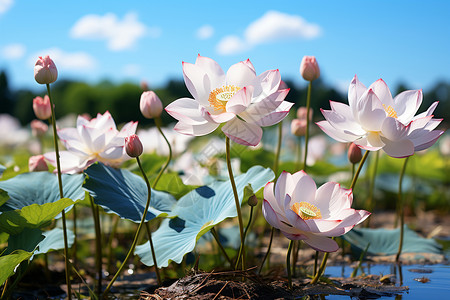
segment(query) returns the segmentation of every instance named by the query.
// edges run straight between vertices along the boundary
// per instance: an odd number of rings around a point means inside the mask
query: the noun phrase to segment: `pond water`
[[[430,299],[450,299],[450,265],[440,264],[434,264],[432,265],[404,265],[400,267],[403,280],[402,286],[408,286],[410,290],[396,296],[388,297],[382,297],[377,299],[403,299],[407,300]],[[373,265],[363,264],[363,270],[365,274],[383,275],[396,274],[396,285],[400,285],[400,275],[397,265],[393,264],[379,265],[381,264]],[[334,277],[349,277],[354,269],[347,266],[327,266],[325,274]],[[324,299],[349,299],[349,296],[344,296],[328,295]]]

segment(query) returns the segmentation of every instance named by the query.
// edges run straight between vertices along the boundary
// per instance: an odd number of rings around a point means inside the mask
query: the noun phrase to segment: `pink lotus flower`
[[[98,114],[96,118],[90,120],[78,115],[76,128],[66,128],[58,130],[58,136],[68,151],[60,151],[61,163],[61,169],[63,173],[75,173],[80,172],[96,161],[115,167],[119,166],[124,161],[130,159],[124,150],[125,142],[125,137],[135,133],[138,122],[130,122],[124,125],[120,131],[117,130],[114,120],[108,111],[102,115]],[[45,157],[51,164],[56,165],[56,161],[55,152],[45,154]]]
[[[401,93],[393,98],[385,82],[380,79],[367,88],[355,76],[350,85],[348,95],[349,105],[337,102],[330,101],[331,110],[321,110],[326,120],[316,123],[320,128],[331,137],[340,142],[353,142],[361,148],[372,151],[381,149],[390,156],[400,158],[412,155],[417,151],[423,150],[433,145],[444,131],[434,130],[443,119],[433,119],[433,114],[438,102],[434,102],[427,111],[415,116],[422,102],[422,90],[409,90]]]
[[[255,146],[259,143],[262,137],[262,126],[270,126],[279,122],[287,115],[293,103],[283,101],[289,90],[285,88],[278,70],[267,71],[258,76],[250,60],[242,61],[230,67],[226,74],[214,60],[199,55],[194,65],[183,61],[183,72],[186,85],[194,99],[182,98],[175,101],[166,107],[166,111],[179,121],[174,128],[178,132],[189,135],[200,136],[210,133],[224,123],[222,130],[229,138],[239,144]]]
[[[34,70],[34,76],[36,81],[40,84],[49,84],[55,82],[57,78],[58,74],[56,66],[51,58],[47,55],[43,57],[39,57],[35,65]]]
[[[44,171],[48,171],[48,167],[44,156],[42,155],[37,155],[35,156],[31,156],[29,159],[29,164],[28,162],[29,167],[29,171],[32,172]]]
[[[51,118],[52,112],[51,114],[51,109],[50,100],[48,95],[45,95],[44,98],[38,96],[33,99],[33,110],[35,114],[38,119],[45,120]]]
[[[283,171],[276,183],[270,182],[265,186],[264,191],[263,214],[268,223],[282,232],[288,238],[292,240],[302,240],[315,250],[326,252],[333,252],[339,249],[337,243],[328,237],[341,236],[366,219],[371,214],[363,210],[355,210],[351,208],[353,197],[351,190],[341,188],[338,183],[328,182],[317,188],[314,180],[303,171],[292,174]]]

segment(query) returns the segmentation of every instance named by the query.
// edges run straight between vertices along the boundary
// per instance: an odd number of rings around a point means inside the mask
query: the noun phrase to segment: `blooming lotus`
[[[426,111],[415,116],[422,102],[422,90],[411,90],[405,91],[393,98],[385,82],[380,79],[367,88],[355,76],[350,85],[348,93],[349,105],[341,103],[330,101],[331,110],[321,110],[326,120],[316,123],[320,128],[331,137],[341,142],[353,142],[361,148],[372,151],[382,149],[390,156],[399,158],[413,155],[415,151],[423,150],[433,145],[444,131],[434,130],[443,119],[433,119],[433,114],[438,102],[434,102]]]
[[[61,171],[64,173],[76,173],[81,171],[96,161],[115,167],[119,165],[124,161],[131,158],[126,153],[124,149],[125,141],[125,137],[135,133],[138,122],[130,122],[124,125],[120,131],[117,130],[115,122],[108,111],[103,114],[98,114],[96,118],[90,120],[78,115],[76,128],[66,128],[58,130],[58,135],[61,141],[67,150],[59,152],[61,159]],[[56,165],[56,159],[55,152],[45,154],[46,159],[50,161],[53,165]]]
[[[189,135],[200,136],[208,134],[218,128],[220,124],[225,123],[222,129],[226,136],[239,144],[255,146],[260,142],[262,135],[262,126],[270,126],[279,122],[286,116],[293,104],[284,100],[289,90],[285,88],[278,70],[269,70],[257,76],[253,65],[250,60],[242,61],[230,67],[226,74],[214,60],[199,55],[194,64],[183,62],[183,72],[186,85],[194,99],[188,98],[182,98],[175,101],[166,107],[166,111],[179,121],[174,128],[178,132]]]
[[[292,240],[302,240],[315,250],[326,252],[338,251],[339,247],[335,241],[328,237],[333,237],[343,235],[368,217],[370,213],[363,210],[356,210],[351,208],[353,198],[351,190],[341,188],[338,183],[328,182],[317,188],[314,180],[303,171],[292,174],[283,171],[276,183],[270,182],[265,186],[264,191],[263,214],[268,223],[282,232],[288,238]]]

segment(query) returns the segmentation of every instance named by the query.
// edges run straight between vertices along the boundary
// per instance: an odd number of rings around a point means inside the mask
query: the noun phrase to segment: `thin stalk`
[[[72,246],[72,251],[73,265],[76,266],[77,266],[78,263],[77,250],[77,211],[76,206],[73,206],[72,210],[73,214],[72,216],[73,218],[73,228],[74,238]]]
[[[146,175],[142,167],[139,157],[136,157],[137,162],[140,169],[142,173],[148,189],[148,197],[147,202],[145,208],[143,212],[142,218],[137,229],[135,236],[129,251],[127,255],[121,265],[112,279],[106,288],[103,294],[103,299],[106,299],[106,296],[111,288],[113,284],[121,272],[136,246],[140,232],[145,221],[148,209],[149,209],[151,197],[151,189],[150,184]]]
[[[309,136],[309,127],[310,119],[309,115],[310,107],[312,81],[310,81],[308,87],[307,96],[306,109],[307,107],[306,118],[306,124],[305,141],[304,160],[303,167],[303,169],[306,173],[307,163],[308,146]]]
[[[164,134],[161,127],[162,122],[161,121],[160,117],[156,117],[158,118],[155,118],[155,123],[158,129],[158,130],[163,137],[167,144],[169,148],[169,155],[167,160],[165,164],[157,176],[157,177],[153,183],[152,187],[154,190],[159,180],[164,172],[167,168],[172,158],[172,148],[167,138]]]
[[[319,252],[319,251],[315,251],[314,267],[313,273],[315,277],[317,273],[318,262]]]
[[[4,299],[5,292],[7,288],[9,278],[7,278],[4,284],[1,296],[0,295],[0,299]]]
[[[355,174],[354,174],[352,182],[350,188],[352,191],[354,187],[355,187],[357,179],[358,179],[360,172],[361,171],[364,164],[369,154],[369,151],[366,151],[360,163],[359,164],[358,168]]]
[[[376,154],[373,168],[370,180],[369,191],[368,199],[367,208],[368,211],[372,211],[374,207],[373,200],[373,196],[374,192],[375,182],[377,170],[379,158],[379,151],[377,151]],[[371,218],[368,218],[366,221],[366,227],[369,227]]]
[[[113,223],[108,240],[107,244],[108,250],[107,269],[108,273],[111,273],[111,265],[113,253],[113,249],[112,245],[115,234],[116,233],[120,217],[119,216],[114,214],[113,217]]]
[[[248,222],[244,232],[244,243],[249,228],[251,224],[253,213],[253,206],[250,206],[251,210],[250,209],[250,214]],[[241,258],[242,251],[241,251],[243,247],[240,247],[239,254],[238,252],[237,260],[235,266],[235,270],[237,269],[240,261],[240,256]]]
[[[329,254],[329,252],[325,252],[320,266],[318,271],[311,282],[309,283],[313,284],[317,283],[320,278],[322,275],[325,269],[327,261]]]
[[[220,241],[219,237],[214,227],[212,229],[211,227],[211,232],[219,247],[219,248],[224,256],[226,260],[227,260],[230,265],[231,266],[232,266],[232,262],[225,250],[223,246]]]
[[[273,169],[276,177],[277,175],[278,177],[279,159],[281,150],[282,142],[282,123],[283,123],[282,121],[278,123],[278,139],[277,146],[275,154],[274,166]]]
[[[62,177],[60,161],[58,141],[57,134],[55,113],[54,110],[54,106],[51,95],[50,86],[49,84],[46,84],[47,92],[49,98],[51,110],[52,118],[53,137],[55,152],[57,168],[57,175],[59,188],[60,198],[64,198],[63,188],[62,183]],[[67,287],[68,299],[70,300],[72,299],[71,288],[70,273],[70,269],[68,253],[68,245],[67,230],[65,210],[63,209],[61,213],[62,217],[63,232],[64,246],[65,268],[65,274]]]
[[[240,234],[241,245],[240,246],[242,249],[244,246],[244,233],[242,216],[238,194],[234,178],[231,164],[230,153],[230,141],[229,137],[226,137],[226,158],[228,171],[232,188],[234,196],[237,213],[238,217]],[[242,270],[245,270],[245,251],[242,250]]]
[[[269,242],[267,250],[265,255],[261,263],[260,270],[259,268],[258,274],[260,274],[263,268],[265,261],[267,260],[270,253],[271,248],[273,240],[274,233],[275,229],[273,226],[271,229],[271,233]]]
[[[288,277],[288,287],[291,291],[292,289],[292,283],[291,266],[291,252],[293,247],[294,241],[290,240],[287,253],[286,261]]]
[[[100,296],[102,291],[102,252],[101,231],[99,213],[98,206],[96,206],[93,199],[87,191],[86,194],[88,198],[89,198],[92,210],[93,215],[95,232],[96,250],[96,265],[98,276],[97,295]]]
[[[162,284],[161,275],[160,275],[158,267],[157,268],[156,256],[152,239],[150,225],[149,227],[149,222],[146,222],[145,224],[146,226],[148,237],[152,254],[154,262],[155,273],[156,273],[158,285],[161,286]]]
[[[405,172],[406,168],[409,157],[406,157],[404,161],[403,166],[401,170],[399,181],[398,200],[398,209],[400,221],[400,236],[398,252],[397,252],[395,260],[398,264],[402,250],[404,234],[404,211],[403,206],[402,185],[403,179]]]

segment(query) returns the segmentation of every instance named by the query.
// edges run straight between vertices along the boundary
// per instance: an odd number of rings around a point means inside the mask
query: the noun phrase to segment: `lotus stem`
[[[318,262],[319,251],[316,250],[315,252],[314,265],[313,275],[316,276],[317,272]]]
[[[96,248],[96,265],[98,274],[98,278],[97,293],[100,297],[102,290],[102,252],[101,231],[99,213],[99,211],[98,206],[96,206],[93,199],[90,194],[86,191],[86,196],[89,198],[92,210],[94,223],[95,232]]]
[[[211,227],[211,232],[219,247],[226,260],[227,260],[230,265],[231,266],[232,266],[232,262],[225,250],[225,249],[221,243],[220,241],[219,234],[218,236],[217,232],[214,227],[212,229]]]
[[[155,121],[156,126],[158,130],[163,137],[167,144],[169,149],[169,153],[168,158],[165,164],[162,168],[157,176],[157,177],[153,183],[152,188],[155,189],[158,182],[162,175],[169,165],[172,158],[172,148],[167,138],[164,134],[161,127],[162,123],[161,119],[162,118],[158,117],[154,119]]]
[[[406,168],[409,157],[406,157],[404,160],[403,167],[402,167],[399,179],[398,201],[398,209],[400,221],[400,236],[398,252],[397,252],[395,261],[398,263],[400,259],[400,256],[402,251],[404,235],[404,211],[403,206],[402,185],[403,179],[405,172]]]
[[[353,190],[356,184],[356,182],[358,178],[364,164],[369,154],[369,151],[366,151],[360,163],[359,164],[358,168],[354,176],[351,184],[350,189]]]
[[[148,197],[146,205],[142,215],[142,218],[137,229],[135,236],[129,251],[128,251],[127,255],[121,265],[103,293],[102,298],[105,299],[107,295],[113,284],[123,269],[126,263],[134,250],[137,243],[140,232],[145,221],[148,210],[150,205],[151,195],[151,187],[147,177],[140,161],[139,157],[136,157],[137,162],[146,183],[148,190]]]
[[[245,239],[249,228],[251,224],[253,213],[253,206],[250,206],[250,214],[248,222],[244,232],[244,242],[245,244]],[[235,269],[237,269],[243,249],[242,248],[244,247],[240,247],[235,266]]]
[[[244,233],[242,216],[238,194],[234,178],[231,164],[230,151],[230,141],[229,137],[226,137],[226,158],[228,171],[231,184],[234,196],[237,213],[238,217],[240,233],[240,237],[241,243],[240,247],[243,248],[244,246]],[[245,270],[245,251],[242,250],[242,270]],[[237,259],[239,260],[239,256]]]
[[[308,87],[307,93],[306,110],[307,108],[306,117],[306,122],[305,141],[304,159],[303,162],[303,169],[306,173],[307,163],[308,146],[309,136],[309,127],[310,119],[309,115],[310,107],[312,81],[310,81]]]
[[[261,263],[260,270],[259,268],[258,274],[260,274],[263,268],[265,261],[268,259],[270,252],[273,240],[273,237],[275,229],[273,226],[271,229],[271,233],[267,250],[265,255]]]
[[[322,275],[326,267],[327,261],[329,254],[329,252],[325,252],[320,266],[318,271],[315,275],[313,279],[310,283],[313,284],[317,283],[320,278]]]
[[[377,151],[376,154],[372,172],[370,180],[369,191],[368,199],[367,208],[368,211],[372,211],[374,207],[373,200],[373,195],[375,186],[375,182],[378,164],[379,158],[379,151]],[[370,218],[368,218],[365,223],[367,228],[368,227],[370,226]]]
[[[276,177],[278,176],[279,160],[281,150],[282,142],[282,123],[283,123],[282,121],[278,123],[278,139],[277,146],[275,154],[274,166],[273,169]]]
[[[57,175],[59,188],[60,198],[64,198],[63,188],[62,183],[62,175],[60,161],[58,141],[56,125],[56,121],[53,101],[51,95],[50,85],[46,83],[47,92],[50,102],[52,118],[53,137],[55,152],[57,168]],[[68,299],[71,300],[72,298],[71,288],[70,273],[70,269],[68,253],[68,245],[67,230],[65,210],[63,209],[61,213],[62,217],[63,232],[64,246],[65,268],[65,273],[67,288]]]
[[[288,277],[288,287],[291,291],[292,289],[292,282],[291,265],[291,252],[293,247],[294,241],[290,240],[287,253],[286,261]]]
[[[116,233],[120,217],[118,215],[114,214],[113,217],[113,223],[108,240],[108,246],[107,244],[108,250],[107,269],[108,273],[111,273],[111,264],[113,253],[113,249],[112,245],[115,234]]]

